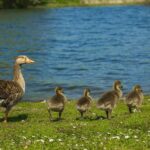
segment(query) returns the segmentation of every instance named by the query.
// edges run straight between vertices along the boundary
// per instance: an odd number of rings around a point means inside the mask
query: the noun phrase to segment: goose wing
[[[80,105],[78,106],[83,105],[89,105],[90,103],[90,98],[86,97],[82,97],[77,101],[77,105]]]
[[[105,103],[106,101],[106,104],[109,100],[110,101],[116,97],[114,96],[116,96],[114,91],[110,91],[105,93],[104,93],[100,99],[98,101],[99,105],[101,103]]]
[[[0,100],[1,102],[6,101],[8,102],[14,100],[14,101],[23,95],[23,91],[19,85],[19,84],[13,81],[5,80],[0,80]]]
[[[97,105],[99,107],[104,107],[115,106],[116,100],[116,99],[118,96],[116,92],[114,91],[109,91],[105,93],[104,93],[100,99],[98,100]]]
[[[137,95],[137,93],[133,91],[129,93],[126,98],[126,103],[129,105],[135,105],[135,106],[139,104],[140,104],[140,97],[138,93]]]

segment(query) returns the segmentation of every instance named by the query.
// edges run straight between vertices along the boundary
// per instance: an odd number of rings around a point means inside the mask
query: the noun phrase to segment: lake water
[[[66,95],[70,98],[78,98],[82,93],[83,88],[87,87],[91,88],[92,96],[97,97],[104,91],[111,89],[113,81],[117,79],[121,80],[123,84],[125,93],[131,89],[134,84],[141,84],[146,94],[150,94],[150,7],[142,6],[113,6],[109,7],[59,8],[56,9],[14,10],[0,10],[0,79],[12,79],[12,69],[14,58],[18,55],[26,55],[34,59],[36,63],[32,65],[27,65],[23,66],[23,71],[26,82],[26,92],[24,100],[32,100],[34,101],[44,99],[50,96],[54,93],[53,90],[56,86],[61,86],[64,88]]]

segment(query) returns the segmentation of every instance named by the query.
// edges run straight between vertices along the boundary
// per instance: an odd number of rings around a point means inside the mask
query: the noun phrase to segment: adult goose
[[[134,89],[130,92],[128,94],[126,98],[126,103],[130,113],[132,113],[132,111],[134,108],[138,111],[140,111],[140,108],[142,104],[144,96],[143,97],[143,92],[141,86],[140,85],[136,85],[132,88]]]
[[[122,97],[122,92],[121,88],[122,90],[121,82],[118,80],[116,80],[113,85],[113,90],[111,91],[109,91],[103,94],[101,98],[98,100],[97,104],[97,108],[101,109],[105,111],[107,116],[107,119],[111,119],[111,114],[113,109],[116,105],[118,100]]]
[[[80,113],[81,114],[81,118],[83,118],[83,114],[89,110],[91,105],[92,99],[90,95],[90,89],[86,88],[87,89],[84,89],[83,95],[77,102],[77,106],[76,104],[77,109]]]
[[[51,112],[54,111],[52,112],[57,112],[59,113],[58,120],[61,120],[61,116],[65,106],[65,104],[67,101],[67,99],[63,92],[63,89],[60,87],[56,87],[55,91],[55,95],[51,98],[48,100],[47,99],[48,107],[48,111],[50,116],[50,120],[54,120],[52,119],[52,115]]]
[[[8,116],[8,114],[12,107],[20,101],[23,96],[25,92],[25,81],[22,74],[21,70],[21,66],[24,64],[30,64],[35,62],[26,56],[18,56],[15,61],[14,68],[14,76],[13,80],[0,80],[0,107],[4,107],[5,109],[4,123],[5,122],[7,122]]]

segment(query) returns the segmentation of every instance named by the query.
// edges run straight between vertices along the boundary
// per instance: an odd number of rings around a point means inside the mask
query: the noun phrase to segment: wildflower
[[[114,139],[118,139],[119,141],[120,137],[119,136],[115,136],[111,138]]]
[[[35,136],[32,136],[32,138],[35,138]]]
[[[29,145],[31,144],[31,140],[27,140],[26,144]]]
[[[42,143],[46,142],[42,139],[39,141]]]
[[[145,143],[147,142],[143,141],[141,142]]]
[[[43,143],[46,142],[42,139],[40,139],[35,141]]]
[[[27,149],[28,148],[27,144],[24,148],[25,149]]]
[[[135,139],[138,138],[136,135],[134,137]]]
[[[49,142],[53,142],[55,140],[53,139],[49,139]]]
[[[24,136],[22,136],[23,139],[28,139]]]
[[[125,139],[129,139],[129,136],[127,135],[126,134]]]
[[[58,139],[59,142],[63,141],[61,140],[63,139]]]

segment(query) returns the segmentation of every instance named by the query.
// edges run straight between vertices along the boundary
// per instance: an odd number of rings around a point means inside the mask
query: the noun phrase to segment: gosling
[[[138,111],[140,111],[140,108],[142,104],[144,96],[143,97],[143,92],[141,86],[140,85],[136,85],[132,88],[134,89],[128,94],[126,98],[126,102],[129,112],[132,113],[134,108]]]
[[[113,90],[111,91],[109,91],[103,94],[101,98],[98,100],[97,104],[97,108],[104,110],[106,113],[107,119],[111,119],[112,110],[114,109],[118,101],[122,96],[122,86],[120,81],[118,80],[116,80],[113,85]]]
[[[51,122],[53,120],[52,116],[51,111],[56,112],[60,113],[59,114],[57,119],[60,120],[61,120],[61,116],[65,106],[66,101],[67,103],[67,99],[66,97],[63,93],[63,89],[60,87],[56,87],[55,91],[55,95],[50,99],[47,101],[48,105],[48,110],[50,117]]]
[[[83,114],[88,111],[89,111],[91,105],[92,99],[90,95],[90,89],[86,88],[85,90],[84,88],[83,96],[78,100],[76,105],[77,109],[80,113],[81,114],[81,118],[83,118]]]

